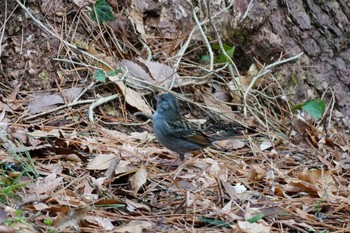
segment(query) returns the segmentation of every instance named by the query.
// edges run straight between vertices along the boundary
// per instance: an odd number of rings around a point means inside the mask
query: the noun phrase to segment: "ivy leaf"
[[[302,108],[309,114],[316,119],[320,119],[322,116],[326,108],[326,106],[324,102],[320,99],[315,99],[317,100],[308,101]]]
[[[219,56],[215,58],[215,62],[218,63],[222,63],[229,62],[229,59],[225,54],[221,53],[220,49],[220,45],[218,44],[216,44],[212,46],[212,49],[215,51],[220,51],[220,55]],[[227,55],[231,58],[232,58],[235,50],[235,46],[230,46],[226,44],[223,44],[223,47]]]
[[[200,60],[206,62],[204,61],[209,61],[209,55],[202,55],[200,58]]]
[[[224,227],[226,228],[230,228],[230,225],[226,222],[221,220],[217,220],[209,218],[203,217],[199,217],[198,221],[199,220],[201,222],[209,224],[216,226]]]
[[[116,69],[118,70],[112,70],[114,71],[107,72],[107,75],[108,77],[117,75],[120,71],[120,69]]]
[[[104,71],[100,69],[98,69],[94,71],[94,73],[93,77],[96,81],[105,82],[106,82],[108,77],[114,76],[118,74],[120,71],[120,69],[114,70],[107,72]]]
[[[106,82],[107,77],[104,71],[100,69],[98,69],[94,71],[94,73],[93,78],[98,81],[102,82]]]
[[[259,214],[258,214],[246,220],[250,223],[254,223],[258,221],[264,217],[265,215],[261,213]]]
[[[309,100],[297,105],[292,108],[293,113],[294,112],[299,109],[301,109],[301,108],[311,116],[316,119],[320,119],[322,116],[326,108],[326,106],[324,102],[320,99],[315,99],[317,100]]]
[[[98,0],[94,5],[91,12],[90,13],[90,17],[95,21],[100,24],[104,22],[105,21],[111,21],[115,19],[111,11],[112,7],[105,1],[107,0]]]

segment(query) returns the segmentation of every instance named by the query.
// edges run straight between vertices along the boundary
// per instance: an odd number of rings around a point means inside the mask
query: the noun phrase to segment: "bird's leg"
[[[179,157],[172,162],[171,163],[167,168],[167,170],[171,170],[169,169],[180,160],[180,163],[178,165],[182,164],[184,160],[185,159],[184,154],[179,154]]]
[[[179,159],[182,161],[184,161],[185,157],[184,154],[179,154]]]

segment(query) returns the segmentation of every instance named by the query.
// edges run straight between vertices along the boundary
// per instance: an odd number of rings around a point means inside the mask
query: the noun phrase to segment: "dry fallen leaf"
[[[271,228],[267,223],[261,222],[255,223],[251,223],[247,221],[238,221],[237,225],[241,231],[239,232],[250,233],[270,233]]]
[[[139,192],[138,191],[142,186],[142,185],[146,183],[147,179],[147,173],[146,169],[142,166],[131,178],[130,176],[130,181],[129,179],[132,188],[135,193]]]
[[[103,170],[108,169],[110,164],[114,159],[117,156],[114,154],[104,154],[102,155],[98,155],[88,163],[87,168],[89,170]]]
[[[129,199],[126,199],[125,202],[126,206],[127,204],[127,209],[130,211],[135,211],[137,209],[145,210],[147,211],[151,211],[151,209],[148,205],[140,203],[135,202]]]
[[[142,233],[144,229],[149,230],[154,226],[154,223],[153,223],[149,221],[131,221],[131,222],[123,226],[115,228],[113,232],[122,233],[127,233],[125,232],[132,233]]]
[[[65,100],[69,102],[73,101],[81,92],[83,88],[75,87],[64,90],[61,95],[61,93],[55,94],[50,94],[48,93],[36,96],[33,101],[31,101],[28,105],[28,109],[31,114],[34,114],[46,111],[54,107],[55,105],[60,104],[64,104]]]
[[[134,90],[128,87],[122,82],[120,81],[119,77],[115,76],[112,76],[108,78],[117,84],[122,93],[124,97],[126,102],[130,105],[140,110],[144,113],[150,115],[152,115],[152,111],[150,107],[146,102],[143,97],[141,93]]]
[[[236,149],[240,149],[244,147],[245,145],[245,144],[242,140],[236,139],[226,139],[228,140],[223,140],[214,142],[214,145],[216,145],[222,148],[229,149],[227,150]]]
[[[170,87],[174,79],[174,83],[173,87],[177,87],[181,86],[181,81],[180,77],[177,73],[176,74],[174,69],[167,65],[158,62],[144,61],[144,63],[147,67],[150,72],[152,77],[154,80],[156,84],[163,86],[166,88]]]
[[[217,101],[214,97],[206,94],[204,94],[202,95],[205,105],[209,107],[217,113],[219,114],[219,115],[222,119],[227,120],[227,118],[234,119],[236,118],[236,116],[233,112],[230,106],[229,106],[222,102]]]

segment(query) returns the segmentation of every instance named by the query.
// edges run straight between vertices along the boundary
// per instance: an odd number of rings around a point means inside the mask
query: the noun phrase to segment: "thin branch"
[[[245,91],[243,96],[244,104],[244,115],[247,116],[247,97],[249,92],[252,88],[257,80],[261,77],[271,72],[270,68],[286,63],[290,61],[295,60],[302,56],[303,54],[303,52],[300,53],[292,57],[285,59],[282,60],[280,59],[277,61],[263,68],[259,74],[253,78],[248,87]]]
[[[17,4],[28,14],[37,25],[49,34],[54,37],[60,40],[62,43],[71,48],[78,51],[83,54],[97,61],[106,66],[112,70],[115,70],[109,64],[102,60],[82,50],[81,50],[76,46],[64,40],[49,29],[32,14],[29,9],[24,6],[19,0],[16,0]]]
[[[37,117],[41,116],[54,112],[58,111],[65,108],[70,107],[77,105],[83,104],[90,103],[94,102],[96,100],[81,100],[83,101],[79,101],[66,104],[55,108],[44,112],[42,112],[38,114],[30,116],[23,118],[26,121],[37,118]]]

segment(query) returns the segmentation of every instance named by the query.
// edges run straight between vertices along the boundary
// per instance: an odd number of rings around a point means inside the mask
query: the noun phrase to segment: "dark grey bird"
[[[158,95],[157,102],[157,109],[153,115],[153,130],[158,141],[164,146],[170,150],[176,152],[179,156],[181,161],[183,161],[185,157],[184,156],[186,153],[195,151],[212,145],[213,141],[222,140],[225,138],[218,139],[207,135],[202,132],[194,127],[191,123],[181,117],[178,99],[174,95],[170,93]]]

